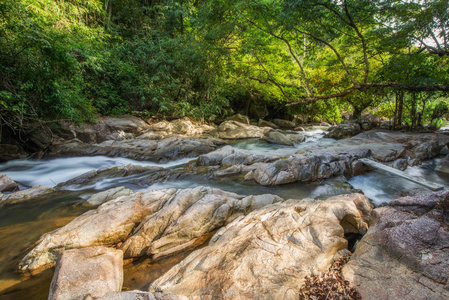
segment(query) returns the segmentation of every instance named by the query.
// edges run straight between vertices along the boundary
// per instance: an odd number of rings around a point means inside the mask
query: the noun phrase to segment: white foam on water
[[[16,181],[26,186],[42,185],[52,187],[60,183],[76,177],[92,170],[128,165],[128,164],[150,166],[158,166],[166,168],[172,167],[188,163],[188,162],[196,158],[187,158],[160,164],[152,162],[140,161],[118,157],[112,158],[104,156],[95,156],[91,157],[82,157],[60,158],[45,160],[38,160],[24,159],[9,161],[0,165],[0,172],[6,175]]]

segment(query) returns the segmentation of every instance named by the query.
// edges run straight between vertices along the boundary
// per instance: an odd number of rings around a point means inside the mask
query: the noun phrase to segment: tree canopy
[[[235,112],[267,111],[264,116],[304,114],[312,118],[339,119],[339,109],[350,109],[357,119],[366,108],[375,106],[380,115],[391,118],[396,127],[405,123],[414,126],[435,122],[447,112],[446,96],[449,89],[448,57],[449,3],[442,0],[306,0],[215,0],[207,1],[193,0],[0,0],[0,115],[2,124],[17,129],[29,119],[87,121],[99,114],[115,115],[139,111],[149,114],[188,116],[197,119],[211,119]]]

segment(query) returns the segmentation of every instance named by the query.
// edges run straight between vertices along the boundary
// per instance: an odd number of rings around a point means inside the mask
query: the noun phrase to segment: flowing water
[[[225,178],[209,179],[204,176],[190,176],[184,179],[161,182],[148,186],[136,184],[147,173],[117,178],[105,178],[88,186],[69,186],[49,197],[44,196],[23,204],[0,207],[0,299],[46,299],[51,278],[53,272],[45,272],[39,276],[26,280],[15,272],[18,263],[41,235],[64,225],[90,208],[82,203],[91,194],[117,186],[125,186],[136,191],[144,191],[168,188],[190,188],[200,185],[214,187],[244,195],[271,193],[286,198],[326,197],[339,194],[350,193],[353,187],[361,190],[377,205],[382,205],[406,192],[426,189],[418,185],[380,171],[375,171],[351,178],[348,182],[342,176],[314,183],[295,183],[274,187],[261,186],[252,181]],[[191,159],[185,159],[163,164],[159,164],[122,158],[113,158],[98,156],[32,160],[17,160],[0,164],[0,171],[20,183],[22,190],[38,184],[52,187],[89,171],[98,169],[131,164],[149,166],[156,166],[182,170]],[[236,148],[259,154],[276,154],[287,156],[299,151],[304,147],[331,145],[335,140],[323,138],[325,127],[308,127],[305,132],[287,132],[287,134],[299,134],[305,136],[305,141],[292,147],[272,144],[256,139],[234,141],[231,145]],[[176,258],[153,262],[145,261],[125,266],[125,287],[131,289],[138,288],[150,278],[155,278],[185,256],[185,253]],[[438,183],[445,184],[449,183],[449,176],[434,172],[436,159],[415,167],[409,167],[405,172]]]

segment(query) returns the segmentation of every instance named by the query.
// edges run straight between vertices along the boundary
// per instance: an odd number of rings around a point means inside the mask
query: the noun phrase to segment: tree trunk
[[[397,120],[396,127],[400,127],[402,126],[402,122],[403,116],[402,118],[403,112],[403,105],[404,93],[403,91],[399,91],[396,95],[397,109],[397,113],[395,113],[397,116]]]
[[[412,103],[410,113],[411,124],[411,128],[414,129],[416,126],[416,111],[417,113],[416,107],[417,103],[416,102],[416,93],[413,93],[412,96]]]

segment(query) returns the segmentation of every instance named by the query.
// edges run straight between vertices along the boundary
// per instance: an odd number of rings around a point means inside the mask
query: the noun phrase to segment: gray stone
[[[447,192],[433,194],[419,198],[409,197],[399,199],[394,202],[394,207],[384,207],[374,210],[372,216],[372,225],[367,233],[358,244],[355,252],[343,270],[344,277],[359,291],[363,299],[448,299],[449,295],[449,233],[447,229],[449,222],[448,216],[449,208],[449,193]],[[428,203],[424,204],[428,198]]]
[[[348,124],[339,124],[336,126],[330,128],[328,133],[326,135],[327,138],[331,138],[338,139],[348,138],[354,136],[362,131],[362,130],[359,124],[355,123],[350,123]]]
[[[9,205],[18,204],[33,200],[40,196],[46,195],[52,193],[57,190],[53,188],[36,185],[31,188],[19,191],[9,194],[0,194],[0,205]]]
[[[296,127],[297,126],[296,123],[288,120],[280,119],[273,119],[272,122],[281,128],[292,129]]]
[[[275,130],[269,130],[271,131],[267,131],[262,138],[270,143],[285,145],[289,146],[293,146],[293,142],[290,140],[288,136],[281,131]]]
[[[117,156],[140,160],[164,161],[188,157],[192,157],[215,150],[217,147],[227,143],[222,140],[210,137],[192,137],[171,136],[156,140],[144,138],[117,140],[107,140],[97,144],[85,144],[78,140],[67,141],[53,144],[50,148],[48,154],[53,156],[70,155],[74,155],[78,156],[85,155],[91,156],[96,155],[103,155],[113,157]]]
[[[48,299],[51,300],[84,299],[87,297],[95,298],[104,296],[107,292],[117,292],[121,291],[123,280],[123,252],[115,249],[99,246],[80,249],[64,251],[58,260],[52,282]]]
[[[403,159],[398,159],[394,161],[392,167],[400,170],[403,171],[406,169],[407,169],[408,164],[407,159],[405,159],[401,158]]]

